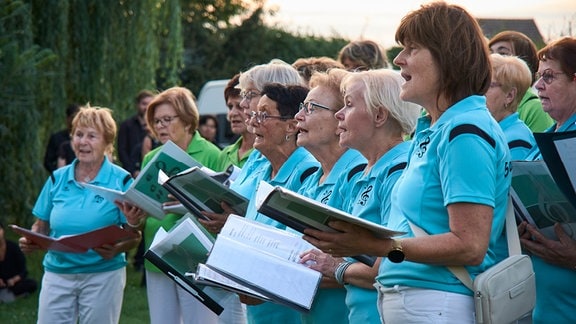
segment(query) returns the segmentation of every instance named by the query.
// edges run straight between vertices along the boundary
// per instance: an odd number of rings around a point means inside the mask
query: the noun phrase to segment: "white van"
[[[206,115],[208,114],[216,116],[218,124],[217,142],[223,147],[235,141],[235,136],[231,133],[229,124],[227,118],[228,109],[225,102],[224,95],[224,90],[230,79],[224,80],[214,80],[206,82],[200,90],[197,100],[197,104],[200,115]]]

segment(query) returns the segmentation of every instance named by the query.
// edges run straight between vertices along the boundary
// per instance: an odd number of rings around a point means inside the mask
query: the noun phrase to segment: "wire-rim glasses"
[[[311,101],[307,101],[309,102],[300,103],[299,108],[300,112],[302,110],[304,110],[305,114],[308,115],[312,114],[317,108],[319,108],[327,110],[332,111],[332,109],[328,107],[321,104],[316,103]]]
[[[165,116],[158,119],[153,119],[153,123],[156,127],[159,123],[162,127],[168,126],[174,120],[180,116],[177,115],[173,115],[175,116]]]
[[[538,80],[541,78],[545,83],[549,85],[550,84],[556,79],[556,75],[564,74],[564,72],[554,72],[553,70],[547,69],[548,70],[544,70],[542,73],[538,72],[535,73],[535,79]]]
[[[266,120],[271,119],[277,119],[285,121],[293,118],[284,116],[276,115],[270,115],[266,112],[255,111],[251,111],[249,114],[250,118],[255,118],[258,124],[263,124]]]

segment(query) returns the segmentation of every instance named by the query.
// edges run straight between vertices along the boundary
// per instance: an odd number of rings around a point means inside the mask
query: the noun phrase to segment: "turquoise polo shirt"
[[[48,222],[50,226],[50,237],[59,238],[65,235],[71,235],[80,234],[111,225],[116,225],[120,226],[126,222],[125,217],[113,202],[107,200],[83,186],[75,180],[74,171],[79,160],[74,160],[72,164],[54,171],[53,176],[46,181],[34,206],[32,212],[38,219]],[[91,249],[84,253],[71,253],[48,250],[43,261],[46,271],[63,274],[92,273],[116,270],[125,266],[126,262],[125,253],[120,253],[108,261]],[[99,186],[126,192],[133,180],[128,172],[104,158],[101,168],[96,177],[90,183]]]
[[[561,267],[547,263],[539,257],[532,256],[533,266],[535,271],[536,281],[536,304],[533,313],[533,323],[576,323],[576,291],[576,272],[574,269]],[[576,129],[576,114],[574,114],[558,130],[558,132],[572,131]],[[546,131],[549,132],[555,132],[556,123]],[[537,146],[533,154],[538,155],[537,159],[541,159]]]
[[[270,163],[261,166],[258,172],[258,180],[253,187],[248,190],[251,194],[251,198],[247,210],[246,218],[252,219],[265,224],[273,226],[285,230],[286,226],[262,214],[257,212],[255,204],[255,195],[258,183],[263,180],[274,186],[280,186],[298,192],[300,189],[304,180],[319,168],[319,163],[304,147],[298,147],[287,159],[278,171],[275,177],[271,179],[271,175],[272,167]]]
[[[406,165],[408,150],[411,142],[407,141],[397,145],[383,155],[367,173],[359,172],[349,182],[351,189],[343,187],[341,189],[348,193],[348,213],[371,222],[386,226],[390,209],[390,203],[391,191]],[[349,319],[350,323],[378,323],[380,319],[377,307],[377,291],[373,289],[368,289],[352,285],[345,285],[347,291],[346,302],[350,311]],[[354,258],[347,261],[357,262]]]
[[[341,156],[334,165],[322,184],[318,182],[325,172],[320,168],[313,174],[306,178],[298,193],[321,202],[332,207],[338,208],[342,205],[342,201],[336,193],[339,185],[346,185],[349,181],[348,176],[350,171],[358,167],[363,167],[367,160],[357,151],[352,149],[347,149]],[[320,288],[316,294],[312,308],[308,314],[302,314],[302,323],[320,323],[343,324],[349,323],[348,319],[349,313],[345,300],[347,291],[343,288]]]
[[[303,195],[314,199],[332,207],[343,210],[344,201],[350,199],[346,192],[350,185],[350,177],[357,174],[353,172],[361,172],[366,163],[366,159],[357,150],[351,149],[347,149],[333,166],[331,171],[322,184],[319,183],[320,179],[324,174],[324,171],[320,168],[306,179],[298,192]],[[339,189],[344,188],[341,193]]]
[[[241,171],[235,180],[230,186],[230,188],[249,200],[258,184],[259,180],[263,177],[262,172],[264,172],[270,164],[267,158],[262,155],[260,151],[254,149],[249,155]]]
[[[313,156],[304,148],[298,147],[289,157],[278,171],[274,179],[270,179],[271,171],[271,167],[270,163],[260,164],[257,178],[257,182],[245,182],[245,186],[250,186],[243,192],[250,192],[252,193],[246,216],[244,217],[272,226],[282,229],[286,229],[286,226],[264,215],[257,212],[255,205],[255,193],[260,180],[266,181],[273,186],[280,186],[297,192],[305,179],[303,174],[312,168],[318,168],[319,164]],[[289,307],[269,302],[258,305],[247,305],[247,312],[248,323],[253,324],[285,323],[290,324],[301,324],[301,313]]]
[[[219,160],[220,149],[215,145],[201,136],[198,131],[196,131],[192,140],[186,150],[189,155],[204,166],[217,171]],[[147,250],[152,242],[156,233],[161,226],[167,231],[171,229],[182,216],[182,215],[172,213],[168,213],[162,220],[149,216],[146,218],[146,222],[143,233],[146,249]],[[162,146],[161,146],[147,153],[142,162],[142,168],[144,168],[156,154],[160,151]],[[147,260],[145,260],[145,268],[150,271],[161,272],[160,270]]]
[[[532,149],[537,145],[532,132],[523,121],[519,119],[518,113],[513,113],[500,121],[499,124],[503,131],[507,141],[508,141],[508,146],[511,154],[512,160],[524,160]]]
[[[238,156],[238,153],[243,141],[241,136],[236,142],[230,145],[225,147],[221,152],[219,158],[219,166],[217,171],[222,171],[231,165],[234,165],[240,168],[242,168],[248,159],[250,155],[254,149],[252,148],[249,150],[241,157]]]
[[[407,237],[414,236],[407,223],[406,219],[418,226],[431,235],[450,232],[447,206],[454,203],[470,203],[487,205],[494,208],[494,213],[488,250],[483,262],[477,266],[465,266],[473,278],[499,261],[494,252],[503,241],[498,240],[504,228],[509,189],[511,181],[509,166],[511,158],[506,139],[501,128],[489,113],[484,96],[470,96],[458,102],[443,113],[434,125],[429,126],[429,118],[421,118],[409,152],[408,165],[394,188],[392,194],[390,218],[388,224],[391,228],[408,232]],[[411,262],[407,261],[397,264],[390,263],[386,257],[382,259],[377,280],[380,284],[388,288],[398,285],[472,295],[472,291],[465,287],[445,266]]]

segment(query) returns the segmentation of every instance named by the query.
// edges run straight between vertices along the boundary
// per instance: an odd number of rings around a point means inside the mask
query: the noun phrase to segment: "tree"
[[[0,211],[22,224],[31,221],[31,210],[42,185],[48,176],[41,165],[45,147],[49,134],[64,127],[64,108],[71,103],[87,104],[112,108],[115,119],[119,122],[133,113],[133,98],[142,88],[164,90],[176,85],[186,86],[196,93],[206,81],[219,78],[227,78],[256,64],[260,64],[278,58],[290,63],[301,57],[316,56],[335,56],[348,40],[334,38],[329,39],[308,35],[294,35],[279,28],[266,26],[263,22],[264,15],[271,14],[261,9],[264,0],[249,2],[238,0],[72,0],[52,1],[48,6],[44,0],[2,0],[0,4],[0,72],[1,77],[0,107],[3,116],[0,120],[0,133],[4,142],[0,152],[1,174],[6,183],[0,190]]]
[[[5,144],[0,147],[0,163],[2,167],[0,173],[3,183],[0,187],[0,215],[11,221],[24,217],[28,214],[35,198],[32,194],[41,184],[42,178],[37,176],[43,172],[40,163],[29,163],[29,161],[37,161],[39,130],[35,125],[40,125],[42,116],[34,108],[40,76],[45,78],[56,58],[54,54],[33,44],[32,29],[29,7],[21,1],[1,1],[0,6],[0,76],[0,88],[0,106],[2,118],[0,120],[0,136]]]

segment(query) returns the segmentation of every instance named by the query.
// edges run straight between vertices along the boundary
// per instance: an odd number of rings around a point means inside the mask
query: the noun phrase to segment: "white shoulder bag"
[[[531,260],[529,256],[521,254],[521,248],[511,199],[509,199],[506,216],[506,233],[508,245],[509,256],[477,276],[474,281],[464,266],[447,266],[448,269],[474,293],[476,323],[500,324],[514,322],[532,311],[535,304],[535,278]],[[415,236],[430,235],[417,226],[409,222],[411,228]]]

